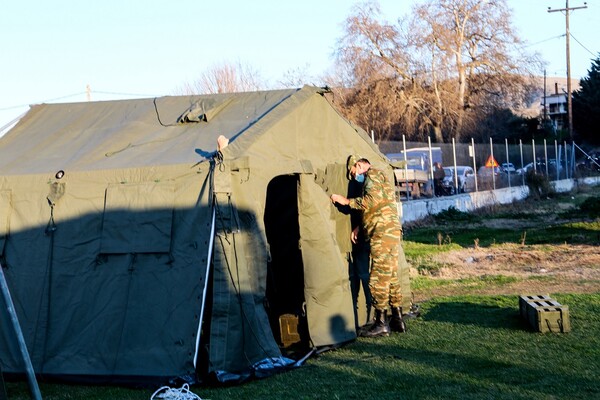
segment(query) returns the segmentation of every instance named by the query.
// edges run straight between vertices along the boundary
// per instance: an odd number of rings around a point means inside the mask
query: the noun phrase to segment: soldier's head
[[[355,179],[357,175],[362,175],[368,171],[371,165],[368,159],[361,157],[357,155],[352,155],[348,157],[347,165],[349,176]]]

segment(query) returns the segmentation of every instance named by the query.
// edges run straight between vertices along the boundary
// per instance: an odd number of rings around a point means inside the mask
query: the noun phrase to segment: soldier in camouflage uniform
[[[363,230],[370,243],[370,253],[372,261],[369,283],[375,314],[374,322],[368,330],[363,331],[360,335],[368,337],[388,336],[390,331],[405,332],[406,326],[402,318],[401,305],[402,298],[398,273],[398,261],[400,248],[401,229],[397,207],[394,186],[383,171],[373,168],[368,160],[354,155],[348,158],[348,171],[352,178],[360,182],[364,180],[362,196],[350,199],[337,194],[330,195],[332,202],[350,206],[353,209],[361,210],[363,214]],[[386,319],[386,312],[389,304],[392,314],[389,326]],[[359,233],[356,228],[352,233],[351,240],[355,242]]]

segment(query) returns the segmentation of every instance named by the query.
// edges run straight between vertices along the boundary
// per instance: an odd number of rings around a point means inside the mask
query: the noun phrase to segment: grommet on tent
[[[60,171],[56,172],[55,177],[56,179],[60,179],[64,176],[65,172],[62,170],[58,170]]]

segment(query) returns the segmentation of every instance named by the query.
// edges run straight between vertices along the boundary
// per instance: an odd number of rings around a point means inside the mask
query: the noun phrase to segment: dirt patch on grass
[[[553,237],[554,244],[497,243],[488,247],[471,246],[457,250],[445,251],[429,255],[424,261],[413,261],[411,268],[411,277],[428,277],[413,287],[414,302],[421,302],[433,297],[467,294],[504,295],[574,293],[600,293],[600,246],[594,244],[599,241],[595,238],[584,244],[566,244],[568,237],[563,242],[560,237]],[[459,224],[474,231],[481,229],[507,229],[526,232],[532,229],[545,229],[552,226],[563,226],[569,223],[597,220],[598,215],[591,216],[581,212],[584,201],[594,206],[600,202],[600,186],[581,187],[577,191],[541,200],[529,199],[511,204],[496,206],[475,212],[476,216],[472,221],[441,221],[446,225]],[[427,228],[440,222],[431,217],[414,226]],[[447,218],[460,217],[450,214]]]
[[[587,245],[572,246],[568,245],[521,246],[514,244],[505,244],[486,248],[468,249],[437,254],[432,259],[448,266],[441,268],[439,278],[456,279],[476,276],[500,274],[507,276],[526,278],[539,275],[560,277],[567,280],[592,279],[600,279],[600,247]]]
[[[442,266],[428,275],[431,280],[457,281],[457,284],[447,284],[415,291],[415,301],[422,301],[435,296],[467,294],[516,294],[585,293],[600,292],[600,247],[588,245],[556,245],[522,246],[514,244],[503,244],[485,248],[471,248],[440,253],[432,257],[432,261]],[[411,268],[411,275],[418,276],[416,268]],[[509,279],[488,279],[494,277],[504,277]],[[463,283],[470,280],[475,283],[469,284]]]

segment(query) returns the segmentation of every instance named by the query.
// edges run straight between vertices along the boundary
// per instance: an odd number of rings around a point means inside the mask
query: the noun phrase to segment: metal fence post
[[[556,169],[556,180],[559,180],[560,178],[560,160],[558,152],[558,149],[557,140],[554,141],[555,147],[555,151]]]
[[[535,146],[535,141],[536,140],[532,139],[532,146],[533,162],[533,166],[534,172],[537,172],[537,160]]]
[[[491,169],[492,176],[493,190],[495,190],[496,189],[495,170],[494,164],[495,160],[493,149],[493,142],[491,136],[490,139],[490,151],[491,161],[492,167],[491,165],[492,171]]]
[[[565,159],[565,163],[566,179],[569,179],[569,175],[568,160],[568,149],[566,141],[564,141],[564,147]]]
[[[430,179],[430,183],[432,191],[433,197],[437,196],[436,195],[435,191],[434,178],[434,174],[433,165],[432,154],[431,139],[432,138],[428,137],[429,161]]]
[[[506,172],[508,176],[508,185],[510,189],[511,187],[511,172],[509,168],[510,162],[509,155],[509,151],[508,142],[507,138],[505,138],[505,142],[506,160],[506,166],[507,170]]]
[[[476,160],[476,156],[474,140],[475,139],[471,138],[471,144],[473,163],[473,167],[475,182],[475,191],[478,192],[478,182],[477,177]]]
[[[573,140],[571,147],[572,151],[571,149],[571,177],[573,177],[575,173],[576,164],[575,157],[575,143]]]
[[[407,201],[408,199],[409,201],[412,196],[412,189],[411,191],[409,187],[408,176],[408,169],[407,152],[406,145],[405,136],[403,133],[402,138],[403,144],[404,162],[405,160],[404,170],[405,168],[404,176],[405,174],[406,193]],[[414,184],[418,184],[416,181]]]
[[[521,167],[522,175],[521,173],[522,186],[526,185],[525,184],[525,180],[524,182],[525,176],[524,166],[523,157],[523,152],[522,141],[523,140],[519,139],[520,153],[521,163]]]
[[[544,139],[544,151],[546,170],[546,176],[549,177],[548,162],[547,147],[546,139]]]

